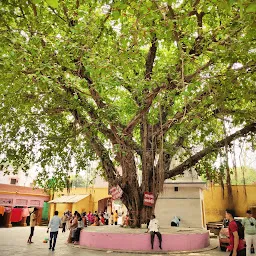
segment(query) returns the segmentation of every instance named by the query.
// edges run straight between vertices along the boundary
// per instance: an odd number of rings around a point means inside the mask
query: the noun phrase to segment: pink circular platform
[[[84,246],[93,249],[129,251],[151,251],[150,234],[145,233],[146,229],[138,229],[122,228],[118,226],[102,226],[98,227],[89,227],[85,228],[81,231],[80,238],[80,246]],[[168,228],[162,229],[160,231],[162,235],[162,250],[159,249],[159,242],[157,236],[155,236],[154,247],[154,251],[186,251],[199,250],[208,247],[210,244],[209,233],[207,230],[199,229],[189,229],[172,227]]]

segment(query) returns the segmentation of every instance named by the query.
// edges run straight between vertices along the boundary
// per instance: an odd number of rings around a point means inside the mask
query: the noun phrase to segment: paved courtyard
[[[48,243],[43,243],[44,238],[47,238],[46,227],[35,227],[35,234],[33,238],[34,243],[29,245],[26,243],[30,232],[30,227],[14,227],[12,228],[0,228],[0,242],[1,256],[17,256],[26,255],[42,256],[46,255],[63,256],[80,256],[84,255],[95,256],[102,256],[107,254],[111,256],[122,255],[131,255],[135,256],[140,255],[161,255],[158,253],[146,254],[124,253],[120,253],[108,251],[96,251],[84,249],[70,245],[66,244],[68,233],[62,234],[60,231],[58,238],[55,252],[49,251],[48,248]],[[221,252],[218,248],[213,250],[205,252],[191,253],[184,254],[191,256],[227,256],[229,253]],[[213,245],[217,245],[218,243],[217,239],[212,239],[211,242]],[[173,256],[177,256],[181,254],[171,254]]]

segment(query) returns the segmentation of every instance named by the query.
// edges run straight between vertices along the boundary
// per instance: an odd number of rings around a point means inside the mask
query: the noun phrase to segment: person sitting
[[[94,224],[93,222],[92,226],[100,226],[100,222],[99,217],[95,217]]]
[[[179,227],[180,223],[180,218],[176,217],[178,216],[173,216],[175,217],[171,220],[171,226],[174,226]]]
[[[152,214],[151,219],[148,227],[148,231],[146,232],[150,232],[151,238],[151,247],[153,250],[154,246],[154,238],[156,234],[159,240],[159,248],[162,249],[162,236],[160,232],[159,231],[159,223],[154,214],[153,216]]]
[[[130,217],[129,219],[129,215],[128,212],[125,218],[125,226],[128,227],[129,225]]]
[[[102,225],[105,225],[105,220],[103,214],[101,214],[100,220]]]

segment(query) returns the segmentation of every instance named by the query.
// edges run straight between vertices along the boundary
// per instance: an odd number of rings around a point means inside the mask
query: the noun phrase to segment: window
[[[12,178],[10,184],[14,184],[14,186],[17,182],[17,179]]]
[[[174,187],[174,191],[177,192],[178,192],[179,188],[178,190],[178,187]]]

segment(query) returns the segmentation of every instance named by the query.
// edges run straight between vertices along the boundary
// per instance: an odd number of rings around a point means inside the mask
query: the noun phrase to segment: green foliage
[[[133,152],[143,152],[141,132],[141,115],[130,136],[124,133],[124,128],[145,108],[147,95],[161,87],[145,113],[148,122],[156,131],[159,124],[161,109],[166,130],[164,134],[164,151],[172,156],[178,156],[183,160],[192,155],[199,149],[208,147],[224,136],[222,128],[223,118],[228,119],[231,127],[240,127],[256,121],[255,53],[255,3],[249,0],[241,1],[129,1],[93,1],[50,0],[44,1],[35,0],[29,1],[5,0],[0,2],[0,30],[1,34],[0,47],[0,132],[1,162],[28,168],[30,163],[40,164],[44,171],[39,171],[40,184],[54,176],[61,182],[56,185],[63,188],[65,179],[70,173],[74,174],[86,169],[89,161],[99,158],[100,150],[95,148],[95,143],[103,145],[107,155],[116,160],[116,156],[122,149],[119,142],[114,143],[109,131],[121,140],[135,143],[140,148],[130,147]],[[157,49],[150,79],[145,79],[145,65],[154,36]],[[199,171],[213,177],[216,170],[211,166],[218,154],[214,153],[201,161]],[[53,172],[45,171],[48,166],[53,167]],[[179,148],[185,148],[184,154],[179,154]],[[255,142],[253,135],[250,140]]]
[[[232,185],[245,185],[243,184],[249,185],[256,184],[256,169],[244,166],[245,167],[240,167],[236,169],[238,170],[232,169],[232,176],[231,174],[232,181]]]

